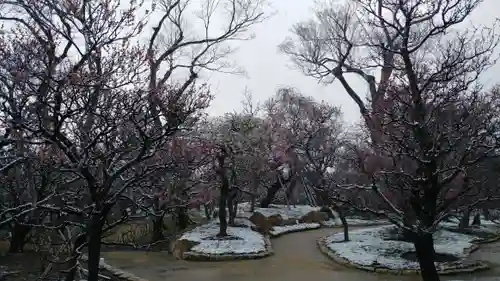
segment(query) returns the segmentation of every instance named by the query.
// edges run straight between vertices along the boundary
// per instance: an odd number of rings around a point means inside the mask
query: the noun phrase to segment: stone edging
[[[477,244],[486,244],[496,242],[500,240],[500,234],[496,234],[494,237],[488,238],[478,238],[472,241],[472,243]]]
[[[265,247],[266,249],[265,251],[256,253],[234,254],[209,254],[190,251],[184,252],[183,257],[184,260],[197,261],[226,261],[241,260],[258,259],[270,256],[270,255],[274,254],[269,236],[264,236]]]
[[[320,223],[318,227],[310,228],[294,229],[288,230],[290,231],[283,232],[276,234],[271,234],[270,232],[270,237],[273,238],[277,238],[287,234],[293,233],[302,232],[313,230],[317,230],[318,229],[323,228],[323,227]]]
[[[319,239],[317,243],[320,251],[333,261],[344,266],[351,268],[358,269],[371,272],[392,274],[397,275],[411,275],[420,273],[420,269],[392,269],[384,267],[361,265],[351,262],[336,254],[336,252],[328,248],[326,241],[327,237]],[[461,264],[461,263],[438,267],[438,273],[442,275],[451,275],[463,273],[470,273],[489,269],[489,265],[487,263],[480,261],[475,262],[475,263],[468,265]],[[468,255],[478,249],[480,247],[474,243],[471,247],[464,249],[464,254]]]
[[[116,277],[121,280],[130,281],[148,281],[147,279],[141,278],[129,272],[124,271],[118,268],[112,266],[104,262],[100,262],[99,265],[100,269],[104,270],[108,272],[112,275]],[[86,261],[89,259],[86,255],[82,255],[81,260]]]
[[[372,223],[354,224],[348,224],[348,227],[368,227],[377,226],[392,225],[388,222],[376,222]],[[323,223],[325,222],[320,222],[321,226],[325,228],[342,228],[342,225],[328,225]]]

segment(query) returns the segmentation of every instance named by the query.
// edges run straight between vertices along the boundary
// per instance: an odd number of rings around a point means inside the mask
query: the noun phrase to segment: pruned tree
[[[215,67],[228,52],[223,46],[223,42],[247,38],[248,27],[262,20],[261,1],[228,1],[220,6],[214,1],[202,6],[201,21],[206,27],[201,37],[188,35],[185,18],[188,1],[166,1],[152,4],[154,12],[162,8],[159,25],[154,28],[146,47],[136,41],[145,33],[145,17],[152,17],[154,13],[140,14],[142,3],[133,1],[127,4],[115,0],[101,1],[15,1],[0,1],[0,21],[12,24],[12,29],[2,34],[1,99],[6,104],[22,104],[25,113],[19,116],[11,106],[3,106],[2,117],[30,140],[39,142],[57,153],[67,189],[53,201],[30,203],[28,207],[56,213],[70,213],[61,227],[71,224],[79,230],[70,238],[73,254],[69,260],[74,265],[65,280],[75,280],[78,261],[83,246],[88,248],[88,280],[98,280],[101,235],[130,218],[128,213],[113,222],[106,219],[118,201],[127,200],[131,205],[144,204],[147,200],[128,200],[128,194],[139,194],[144,191],[144,185],[151,182],[151,175],[167,169],[169,165],[152,161],[162,152],[175,134],[196,124],[212,97],[208,88],[195,82],[203,70],[222,69]],[[212,36],[213,29],[208,26],[213,20],[215,7],[228,12],[227,26],[222,27],[222,33]],[[188,69],[187,76],[185,72],[175,73],[178,69]]]
[[[293,30],[295,37],[284,42],[280,49],[289,55],[306,74],[327,82],[338,80],[352,99],[356,102],[370,134],[372,150],[377,157],[370,157],[372,173],[376,176],[370,190],[381,197],[391,213],[390,219],[399,226],[413,233],[417,254],[421,268],[421,275],[424,280],[440,280],[433,262],[432,233],[448,206],[457,201],[440,199],[449,183],[465,172],[466,168],[489,156],[496,145],[491,128],[497,126],[489,122],[479,125],[471,120],[484,120],[481,115],[494,117],[482,109],[481,102],[488,98],[480,94],[478,79],[481,73],[494,63],[493,56],[499,41],[499,36],[494,27],[468,27],[462,30],[458,29],[482,1],[474,0],[402,1],[379,0],[358,0],[340,4],[329,3],[319,8],[313,20],[295,25]],[[346,78],[348,74],[354,74],[365,80],[369,93],[369,103],[365,102]],[[461,127],[449,119],[441,119],[455,109],[465,115],[459,118],[469,119],[471,126]],[[390,197],[389,185],[407,190],[400,195]],[[394,201],[409,203],[406,209],[398,208]],[[379,71],[378,80],[373,71]],[[496,99],[490,98],[494,105]]]

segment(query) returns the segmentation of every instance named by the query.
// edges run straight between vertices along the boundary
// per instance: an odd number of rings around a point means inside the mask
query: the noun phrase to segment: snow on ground
[[[484,216],[480,216],[481,221],[481,225],[488,226],[500,226],[500,221],[485,220]],[[460,222],[460,219],[456,217],[452,217],[447,221],[441,222],[441,224],[452,226],[451,225],[457,226]],[[473,220],[473,216],[471,216],[469,221],[469,225],[472,225]]]
[[[261,213],[267,217],[280,214],[283,219],[298,219],[302,217],[308,213],[312,211],[318,211],[321,209],[318,207],[314,207],[306,205],[287,206],[285,205],[271,205],[270,208],[256,208],[255,211]]]
[[[500,224],[495,221],[485,220],[482,217],[481,221],[481,225],[477,226],[477,225],[472,226],[470,223],[470,227],[467,228],[468,231],[476,232],[489,233],[495,234],[500,233]],[[449,221],[443,221],[439,223],[440,226],[446,229],[453,230],[453,229],[457,229],[459,225],[459,219],[455,218],[451,218]],[[472,219],[471,222],[472,224]]]
[[[281,215],[282,219],[298,219],[302,217],[308,213],[312,211],[319,211],[321,207],[315,207],[307,205],[288,205],[290,206],[284,205],[272,204],[267,208],[259,208],[257,207],[253,210],[262,214],[267,217],[274,215]],[[250,203],[242,203],[238,205],[238,212],[237,217],[248,218],[253,214],[250,211]]]
[[[282,226],[274,226],[270,233],[272,236],[276,236],[287,233],[310,229],[317,229],[321,227],[322,226],[318,223],[300,223],[298,224]]]
[[[376,264],[392,269],[419,269],[418,263],[406,260],[400,257],[402,253],[414,251],[414,245],[408,242],[388,240],[383,239],[388,236],[388,232],[395,226],[384,226],[374,228],[358,230],[350,232],[350,242],[343,242],[343,233],[335,234],[325,239],[326,244],[329,249],[336,252],[336,254],[354,264],[369,266]],[[436,252],[441,253],[450,254],[459,257],[464,257],[464,249],[472,246],[472,241],[477,237],[470,235],[462,234],[441,230],[434,234]]]
[[[354,226],[375,225],[379,225],[388,224],[388,221],[380,220],[367,220],[363,219],[347,218],[346,221],[347,219],[348,226]],[[339,218],[334,218],[336,219],[330,219],[326,221],[322,222],[322,224],[326,227],[338,227],[342,226],[342,224]]]
[[[257,253],[266,251],[266,244],[263,235],[247,227],[228,227],[227,231],[230,236],[240,238],[237,240],[219,240],[209,239],[215,237],[219,230],[219,226],[217,221],[213,221],[204,225],[197,227],[190,231],[185,233],[180,239],[184,239],[201,243],[191,248],[191,251],[199,253],[210,254],[238,254]]]

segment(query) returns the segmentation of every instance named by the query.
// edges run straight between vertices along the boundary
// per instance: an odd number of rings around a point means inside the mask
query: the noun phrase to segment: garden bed
[[[290,233],[299,232],[308,230],[312,230],[316,229],[321,228],[321,224],[317,223],[299,223],[299,224],[280,226],[274,226],[272,230],[270,232],[271,237],[278,237],[285,234]]]
[[[351,231],[350,236],[351,241],[343,242],[343,233],[338,233],[322,239],[318,242],[321,251],[337,262],[347,266],[369,271],[400,274],[414,274],[419,273],[419,263],[411,259],[414,251],[414,247],[412,243],[402,241],[392,240],[390,233],[394,231],[395,226],[384,226],[374,228]],[[438,254],[446,258],[436,262],[436,265],[440,274],[450,274],[483,270],[488,268],[487,264],[480,262],[466,262],[465,259],[472,251],[479,247],[473,242],[478,238],[476,236],[456,233],[444,230],[439,230],[434,236],[435,249]]]
[[[219,230],[219,226],[217,221],[213,221],[204,225],[197,227],[181,236],[174,247],[174,252],[178,250],[178,258],[190,260],[208,260],[212,261],[246,259],[254,259],[268,256],[272,254],[271,244],[268,238],[252,229],[250,223],[241,225],[240,227],[233,227],[229,226],[227,230],[228,236],[224,237],[216,237]]]

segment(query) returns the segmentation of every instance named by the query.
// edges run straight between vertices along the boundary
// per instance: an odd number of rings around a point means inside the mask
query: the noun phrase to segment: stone
[[[417,273],[417,270],[411,269],[405,269],[400,272],[404,275],[412,275]]]
[[[297,224],[298,220],[296,219],[283,219],[281,223],[281,226],[284,226],[293,225]]]
[[[299,222],[302,223],[320,223],[320,222],[328,220],[328,214],[324,212],[316,211],[311,211],[299,219]]]
[[[272,225],[270,226],[278,226],[282,225],[283,218],[278,214],[274,215],[272,215],[267,218],[268,222]]]
[[[375,272],[380,273],[390,273],[390,270],[386,268],[377,268],[376,267]]]
[[[175,258],[180,260],[184,259],[184,253],[189,251],[195,246],[199,244],[199,242],[197,242],[185,239],[178,239],[174,244],[173,249],[173,253]]]
[[[259,212],[254,212],[250,218],[249,219],[252,223],[256,225],[258,231],[265,234],[268,234],[270,230],[271,230],[273,226],[266,216]]]

